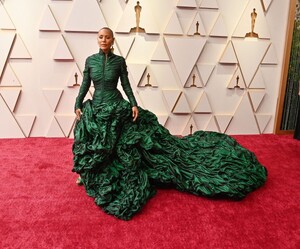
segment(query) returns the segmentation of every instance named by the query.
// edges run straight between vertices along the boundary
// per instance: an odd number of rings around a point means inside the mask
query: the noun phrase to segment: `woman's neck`
[[[103,53],[107,56],[109,54],[110,50],[111,49],[107,50],[102,50]]]

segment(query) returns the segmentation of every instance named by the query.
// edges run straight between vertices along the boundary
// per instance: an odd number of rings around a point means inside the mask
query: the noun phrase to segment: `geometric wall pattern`
[[[100,27],[109,26],[115,31],[115,53],[124,56],[127,62],[130,81],[139,105],[150,110],[156,114],[160,123],[170,130],[171,134],[186,135],[197,130],[215,131],[230,134],[249,134],[272,133],[276,105],[284,44],[284,38],[273,35],[274,25],[280,26],[284,37],[285,27],[281,20],[279,25],[268,20],[279,8],[288,10],[288,4],[278,0],[204,0],[140,1],[141,8],[140,27],[144,28],[144,33],[129,32],[136,23],[134,7],[138,2],[131,0],[127,1],[113,0],[50,0],[34,6],[27,3],[25,12],[33,13],[34,19],[31,26],[25,27],[15,11],[17,1],[0,1],[0,42],[1,46],[0,61],[0,108],[1,116],[0,138],[40,136],[53,137],[72,137],[75,118],[73,107],[81,82],[85,58],[98,50],[96,39],[96,34]],[[258,38],[244,37],[251,29],[251,14],[254,8],[257,14],[253,30],[258,34]],[[28,79],[28,68],[33,68],[33,72],[32,77]],[[85,99],[92,97],[93,87]],[[28,34],[33,34],[33,38],[28,38]],[[31,43],[34,39],[36,46]]]

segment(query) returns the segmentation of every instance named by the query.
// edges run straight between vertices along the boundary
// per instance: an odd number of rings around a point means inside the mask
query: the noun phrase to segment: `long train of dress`
[[[228,198],[238,200],[243,198],[249,193],[265,183],[267,176],[267,169],[260,164],[254,154],[240,145],[231,137],[225,134],[213,132],[197,131],[192,135],[181,138],[171,135],[168,130],[158,123],[156,116],[152,113],[139,107],[139,116],[136,122],[132,121],[130,104],[124,99],[110,103],[94,103],[89,100],[83,104],[81,121],[77,121],[74,131],[74,142],[73,146],[74,162],[73,171],[80,174],[86,191],[104,211],[121,219],[128,220],[143,207],[147,200],[155,194],[158,185],[172,186],[179,190],[201,196],[216,198]]]

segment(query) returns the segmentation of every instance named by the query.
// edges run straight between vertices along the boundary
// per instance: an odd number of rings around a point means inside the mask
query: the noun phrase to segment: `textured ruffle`
[[[231,137],[220,133],[199,131],[190,136],[179,138],[171,135],[168,130],[159,124],[155,115],[139,107],[139,117],[136,123],[132,121],[130,104],[123,99],[112,104],[102,104],[94,106],[89,99],[83,106],[83,113],[81,120],[77,122],[74,131],[75,140],[73,145],[74,163],[73,171],[81,175],[87,194],[95,198],[96,204],[102,207],[104,211],[117,217],[126,220],[130,219],[135,213],[139,211],[149,198],[155,194],[155,185],[160,184],[170,185],[179,190],[189,192],[201,196],[240,199],[263,184],[267,176],[267,171],[257,160],[254,154],[241,146]]]

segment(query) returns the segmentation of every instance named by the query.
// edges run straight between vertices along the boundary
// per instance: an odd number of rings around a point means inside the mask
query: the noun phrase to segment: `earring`
[[[112,53],[114,52],[114,48],[115,47],[111,46],[111,49],[110,49]]]

